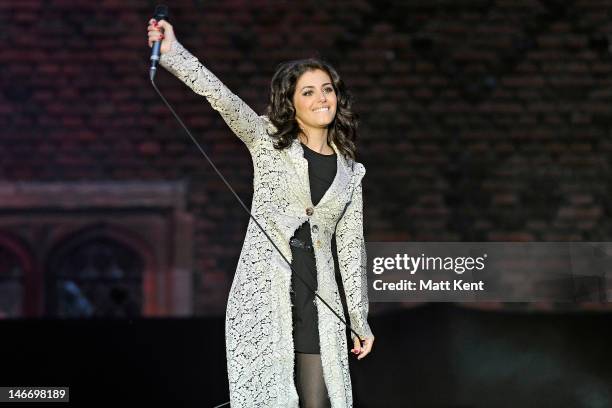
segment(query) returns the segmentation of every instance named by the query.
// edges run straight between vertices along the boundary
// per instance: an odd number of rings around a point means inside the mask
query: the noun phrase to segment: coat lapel
[[[297,178],[297,182],[289,182],[289,186],[295,194],[302,202],[305,206],[310,207],[319,208],[324,206],[332,200],[337,200],[339,195],[346,195],[348,192],[349,184],[352,174],[350,166],[335,144],[336,143],[330,142],[331,146],[336,153],[337,163],[337,167],[336,174],[332,183],[315,207],[312,202],[308,170],[308,162],[304,155],[304,151],[298,138],[293,140],[292,144],[287,150],[289,161],[296,173]]]

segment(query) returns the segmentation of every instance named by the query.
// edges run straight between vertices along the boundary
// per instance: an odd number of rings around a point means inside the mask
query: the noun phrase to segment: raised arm
[[[196,93],[205,97],[214,110],[218,111],[233,132],[245,143],[249,150],[253,150],[264,133],[266,124],[260,116],[235,94],[231,92],[228,88],[176,39],[171,25],[162,19],[157,26],[164,30],[166,37],[162,42],[161,53],[159,64],[183,82]],[[163,41],[169,42],[163,45]],[[150,33],[149,39],[153,38]]]
[[[363,209],[362,186],[361,179],[355,188],[352,199],[344,214],[338,223],[336,231],[336,238],[340,273],[342,278],[351,327],[362,337],[373,337],[367,318],[369,309],[367,278],[366,274],[367,260],[363,230]],[[366,170],[360,164],[362,174],[361,178]],[[351,330],[351,337],[354,341],[356,337]]]

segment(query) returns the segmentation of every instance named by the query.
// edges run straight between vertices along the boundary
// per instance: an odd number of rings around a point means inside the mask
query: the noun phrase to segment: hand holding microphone
[[[149,20],[149,25],[147,29],[148,33],[148,44],[151,49],[153,47],[153,43],[157,41],[161,41],[160,53],[164,54],[169,51],[172,43],[176,38],[173,29],[172,25],[168,22],[164,20],[157,21],[154,19]]]
[[[150,79],[153,83],[157,68],[157,64],[160,59],[161,55],[169,51],[172,43],[176,39],[172,26],[168,21],[168,7],[164,5],[158,5],[155,10],[154,17],[149,20],[148,34],[149,40],[149,45],[152,49],[151,54],[151,64],[149,72]]]

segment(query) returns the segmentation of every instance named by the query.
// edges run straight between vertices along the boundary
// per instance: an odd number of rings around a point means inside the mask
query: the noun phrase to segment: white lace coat
[[[297,140],[288,148],[280,151],[273,148],[272,139],[266,131],[275,131],[266,116],[259,116],[178,42],[174,40],[169,51],[161,56],[160,64],[198,94],[206,97],[212,108],[219,112],[231,129],[246,145],[253,159],[254,171],[254,191],[251,212],[290,262],[292,254],[288,241],[300,225],[309,219],[315,252],[319,294],[341,317],[345,318],[335,278],[331,242],[335,228],[339,265],[344,286],[351,327],[363,337],[373,336],[367,321],[368,305],[365,268],[366,256],[362,222],[362,179],[365,174],[364,165],[357,163],[345,158],[331,142],[337,156],[337,172],[332,184],[316,206],[311,202],[307,160],[303,156],[303,148]],[[290,290],[291,269],[251,218],[228,298],[225,325],[227,367],[232,408],[253,407],[300,407],[294,380],[294,352]],[[348,360],[349,354],[344,325],[321,300],[315,297],[319,319],[320,346],[324,378],[333,408],[353,407]]]

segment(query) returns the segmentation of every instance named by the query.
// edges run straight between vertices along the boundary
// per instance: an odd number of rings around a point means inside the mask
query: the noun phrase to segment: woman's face
[[[337,104],[337,98],[332,83],[331,79],[325,71],[318,69],[304,72],[299,78],[297,82],[293,98],[296,119],[302,128],[306,127],[315,128],[326,128],[333,120],[335,116]]]

